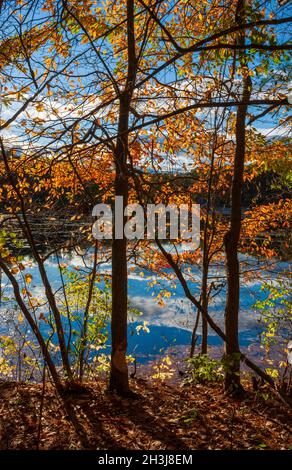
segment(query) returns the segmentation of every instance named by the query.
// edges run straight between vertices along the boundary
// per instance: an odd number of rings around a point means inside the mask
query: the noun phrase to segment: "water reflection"
[[[156,278],[152,273],[139,269],[131,270],[129,274],[129,294],[131,306],[142,312],[141,322],[146,321],[150,329],[150,333],[141,332],[137,336],[135,327],[139,324],[136,317],[130,318],[129,331],[129,353],[133,354],[143,361],[153,358],[169,347],[174,346],[186,346],[190,344],[192,328],[195,320],[196,313],[192,304],[185,297],[182,288],[178,282],[174,290],[170,288],[168,280]],[[278,273],[286,270],[288,266],[286,262],[279,263],[271,270],[261,268],[259,261],[250,257],[242,257],[242,261],[257,273],[261,272],[261,277],[257,276],[242,284],[241,289],[240,334],[240,346],[248,346],[258,341],[258,337],[261,330],[259,323],[259,315],[253,307],[255,300],[265,299],[267,293],[260,289],[264,279],[276,278]],[[58,260],[56,256],[51,256],[46,263],[46,270],[54,291],[59,291],[61,284],[58,262],[65,263],[71,270],[75,267],[86,270],[91,264],[91,255],[89,251],[85,256],[80,256],[74,253],[64,255]],[[224,322],[225,292],[224,286],[218,295],[213,298],[210,307],[209,312],[222,329]],[[32,274],[33,279],[30,289],[35,297],[39,299],[44,298],[44,291],[36,265],[31,261],[25,272]],[[199,290],[201,273],[199,267],[194,267],[192,271],[193,281],[189,284],[193,293],[199,295]],[[163,286],[173,291],[173,296],[165,300],[165,304],[160,306],[155,298]],[[224,265],[218,265],[210,270],[210,275],[218,279],[224,277]],[[209,344],[218,346],[222,342],[211,329],[209,335]],[[2,286],[6,285],[1,295],[12,295],[12,288],[2,278]],[[110,266],[107,262],[99,266],[99,273],[110,273]],[[2,320],[0,329],[2,334],[9,328],[9,324]],[[7,305],[1,304],[2,315],[7,314]],[[156,284],[150,288],[149,283],[155,278]],[[44,325],[43,329],[49,328]],[[200,335],[200,328],[197,333]]]

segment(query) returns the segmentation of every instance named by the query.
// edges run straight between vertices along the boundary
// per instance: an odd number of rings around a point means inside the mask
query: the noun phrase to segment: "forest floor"
[[[142,379],[131,380],[132,389],[139,395],[139,400],[123,399],[106,392],[106,385],[103,381],[87,383],[85,393],[75,393],[67,398],[76,419],[75,428],[71,423],[61,401],[50,384],[46,385],[44,395],[41,383],[0,382],[0,449],[89,449],[112,450],[116,449],[145,450],[162,450],[253,449],[292,449],[291,427],[292,421],[292,411],[273,398],[268,398],[264,392],[258,393],[249,390],[243,400],[232,399],[223,394],[221,383],[185,386],[162,384]]]

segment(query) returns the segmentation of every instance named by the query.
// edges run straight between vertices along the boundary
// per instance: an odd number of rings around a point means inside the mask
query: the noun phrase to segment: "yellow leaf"
[[[26,274],[25,276],[25,280],[27,284],[30,284],[32,280],[32,275],[30,274]]]
[[[44,111],[44,104],[39,102],[38,104],[37,102],[36,109],[39,113],[40,112]]]

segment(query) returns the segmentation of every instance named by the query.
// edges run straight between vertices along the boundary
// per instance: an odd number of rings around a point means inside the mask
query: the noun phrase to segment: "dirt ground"
[[[105,381],[87,383],[85,391],[70,395],[67,399],[67,411],[51,385],[47,384],[43,393],[42,385],[33,383],[0,382],[0,449],[89,449],[112,450],[116,449],[143,450],[156,450],[259,449],[292,449],[291,429],[292,413],[287,407],[273,398],[268,398],[266,393],[249,391],[243,400],[235,400],[224,395],[221,384],[214,383],[210,384],[185,386],[162,384],[142,379],[131,380],[132,389],[139,395],[138,400],[122,399],[115,395],[106,393]],[[73,417],[69,420],[68,413]]]

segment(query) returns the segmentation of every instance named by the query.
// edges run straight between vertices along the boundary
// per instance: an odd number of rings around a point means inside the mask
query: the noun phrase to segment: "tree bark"
[[[127,275],[127,242],[125,236],[121,239],[116,239],[113,234],[112,249],[112,306],[111,329],[111,334],[112,348],[111,357],[110,390],[114,390],[120,394],[125,394],[129,390],[128,375],[128,369],[126,361],[127,339],[127,312],[128,308]],[[126,166],[117,164],[115,182],[115,195],[123,197],[123,208],[127,205],[128,195],[127,175],[121,169]],[[120,157],[124,150],[120,144],[116,147]],[[120,109],[122,114],[125,105],[121,105]],[[122,121],[127,119],[124,114]]]
[[[111,357],[111,365],[109,389],[116,392],[121,395],[129,394],[128,368],[126,360],[127,340],[127,320],[128,300],[127,283],[128,285],[127,268],[127,241],[124,234],[125,217],[123,217],[122,238],[118,239],[115,235],[116,221],[115,221],[113,230],[112,251],[112,302],[111,335],[112,348]],[[127,81],[123,92],[120,98],[118,132],[117,142],[115,152],[115,161],[116,171],[114,187],[115,189],[115,196],[123,196],[123,213],[128,201],[128,180],[127,161],[129,150],[128,136],[130,107],[136,74],[136,67],[137,63],[135,49],[134,20],[134,0],[127,0],[127,39],[128,61]]]
[[[208,294],[207,290],[208,274],[208,265],[207,267],[204,261],[203,264],[202,286],[201,290],[202,304],[204,311],[208,311]],[[207,354],[208,348],[208,323],[205,317],[203,315],[202,318],[202,337],[201,350],[201,354]]]
[[[225,344],[226,371],[225,374],[225,390],[229,393],[234,395],[242,393],[242,388],[240,378],[240,354],[238,332],[238,324],[240,300],[240,278],[238,254],[238,245],[240,237],[241,223],[241,203],[244,171],[244,165],[246,145],[246,133],[245,129],[248,105],[244,105],[237,108],[236,123],[236,144],[234,160],[233,178],[231,192],[231,208],[230,227],[224,238],[224,242],[226,257],[227,291],[225,315],[225,332],[227,340]],[[242,82],[243,87],[242,98],[242,102],[249,102],[251,94],[251,81],[246,63],[244,51],[240,59],[243,77]],[[244,18],[244,0],[238,1],[238,23],[242,22]],[[241,46],[245,44],[245,38],[243,32],[238,40]]]

